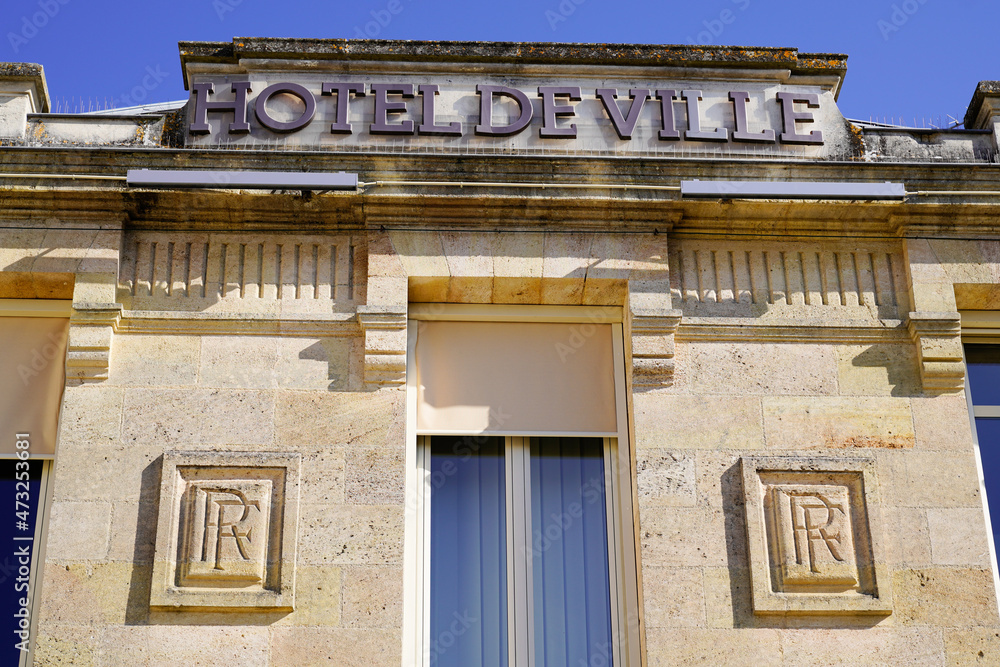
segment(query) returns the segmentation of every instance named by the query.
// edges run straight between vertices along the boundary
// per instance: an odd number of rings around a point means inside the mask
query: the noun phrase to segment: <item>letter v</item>
[[[596,94],[601,100],[620,139],[626,140],[631,138],[633,132],[643,105],[650,98],[650,89],[633,89],[629,91],[631,101],[627,117],[623,117],[617,102],[617,89],[603,88],[596,90]]]

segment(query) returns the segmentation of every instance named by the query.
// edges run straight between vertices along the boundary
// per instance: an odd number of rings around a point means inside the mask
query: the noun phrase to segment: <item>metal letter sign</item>
[[[208,82],[193,83],[188,130],[191,135],[244,135],[265,138],[271,133],[289,135],[302,132],[305,138],[292,143],[306,145],[327,144],[338,135],[361,135],[361,139],[347,143],[380,145],[393,139],[432,145],[443,142],[456,147],[455,139],[516,137],[532,126],[539,128],[505,147],[553,147],[560,142],[583,142],[591,149],[596,141],[619,151],[621,142],[641,143],[640,149],[649,150],[662,142],[675,142],[697,150],[722,145],[824,146],[824,130],[805,130],[811,124],[828,123],[832,110],[823,110],[824,96],[817,92],[753,90],[745,84],[738,90],[654,86],[628,88],[627,102],[616,87],[582,89],[579,85],[534,85],[529,92],[511,85],[455,83],[443,90],[441,84],[406,82],[323,81],[316,78],[305,82],[280,82],[261,87],[248,81],[228,83],[233,99],[215,100],[215,84]],[[306,129],[317,114],[333,121],[321,130]],[[252,106],[255,124],[248,122],[248,107]]]

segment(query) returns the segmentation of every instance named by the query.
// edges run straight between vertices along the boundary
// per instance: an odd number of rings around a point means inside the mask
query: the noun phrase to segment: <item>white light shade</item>
[[[616,436],[617,432],[611,324],[568,323],[420,321],[418,325],[415,356],[417,381],[417,432],[422,434],[481,433],[516,435],[577,434]]]

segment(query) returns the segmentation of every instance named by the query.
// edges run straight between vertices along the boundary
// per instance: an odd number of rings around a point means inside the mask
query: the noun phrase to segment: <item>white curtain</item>
[[[610,595],[603,446],[601,438],[531,438],[530,453],[532,562],[535,664],[553,667],[600,664],[610,665],[612,661]]]
[[[434,437],[431,446],[431,535],[430,664],[439,667],[503,667],[507,665],[507,589],[504,438],[473,436],[464,438]]]

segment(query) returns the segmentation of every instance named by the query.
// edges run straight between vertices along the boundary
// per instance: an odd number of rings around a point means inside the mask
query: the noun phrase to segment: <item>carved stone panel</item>
[[[271,480],[221,482],[216,481],[192,483],[188,488],[185,512],[188,528],[180,549],[181,559],[178,579],[181,586],[222,585],[239,582],[251,585],[264,581],[268,530],[268,510],[271,504]]]
[[[218,608],[264,608],[293,609],[294,603],[294,578],[299,490],[300,459],[299,454],[167,452],[164,459],[151,604],[155,608],[213,609]]]
[[[881,523],[873,460],[865,459],[846,459],[768,457],[742,459],[754,609],[758,614],[891,613],[891,590],[881,546]]]
[[[850,516],[850,492],[848,487],[834,484],[777,484],[769,484],[764,509],[773,525],[773,540],[774,564],[780,572],[780,581],[787,586],[833,585],[856,586],[859,581],[857,564],[855,559],[853,531]]]

